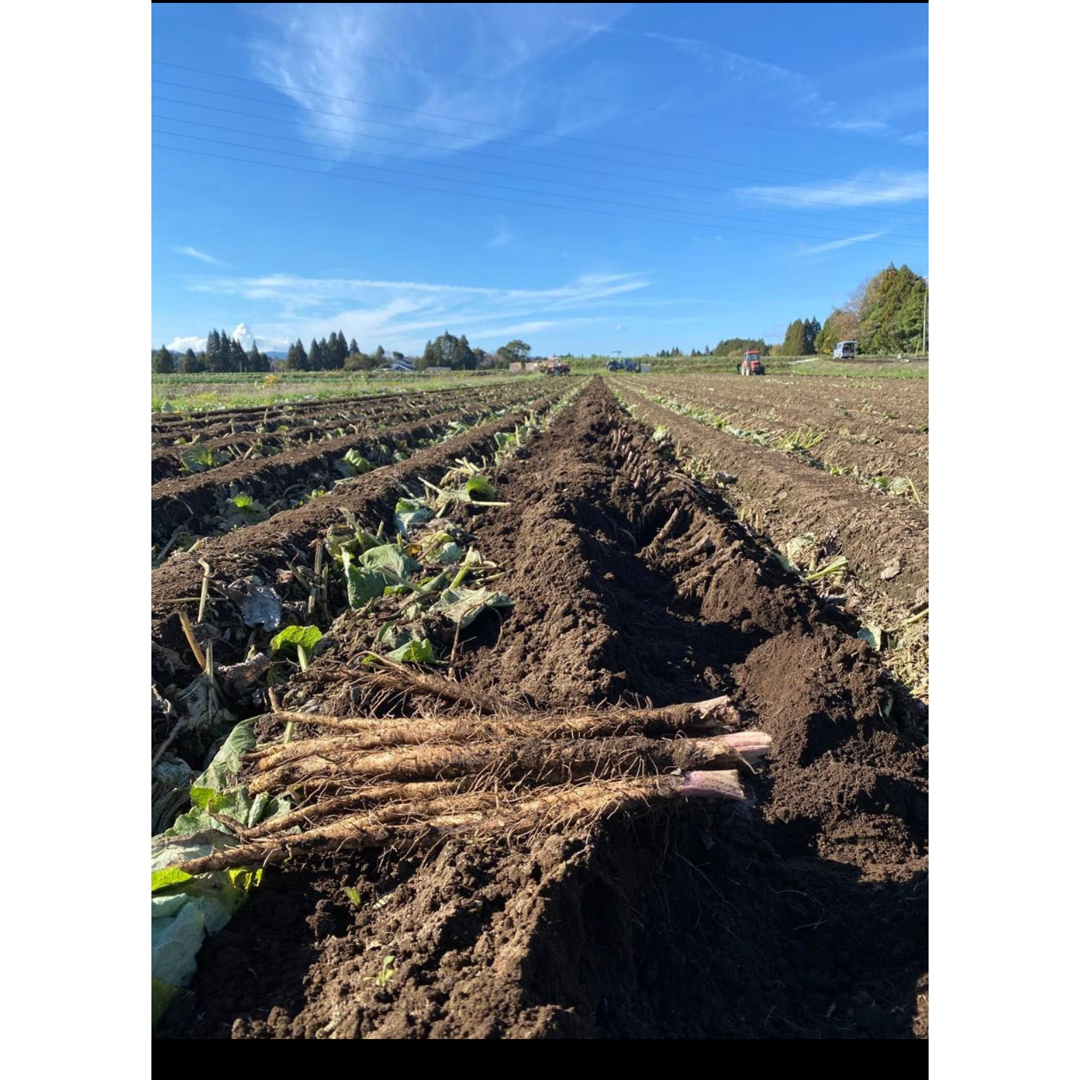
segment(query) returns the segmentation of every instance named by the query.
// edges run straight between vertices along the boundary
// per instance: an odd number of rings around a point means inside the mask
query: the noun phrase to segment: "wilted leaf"
[[[405,644],[387,654],[388,659],[403,663],[411,662],[416,663],[427,663],[434,662],[436,658],[433,647],[429,639],[424,638],[418,640],[412,639]]]
[[[410,529],[429,520],[434,516],[434,512],[431,508],[416,500],[408,499],[400,499],[396,504],[394,517],[395,527],[401,535],[407,536]]]
[[[512,606],[512,602],[506,595],[487,589],[477,589],[459,588],[446,590],[432,606],[431,611],[442,614],[452,622],[464,628],[468,626],[485,610]]]

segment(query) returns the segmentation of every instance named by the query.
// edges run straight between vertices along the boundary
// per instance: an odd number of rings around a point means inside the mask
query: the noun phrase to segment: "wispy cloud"
[[[204,252],[198,250],[190,246],[176,248],[177,252],[206,263],[212,265],[224,267],[228,264]]]
[[[800,203],[811,209],[823,209],[882,205],[916,201],[928,198],[928,175],[925,171],[900,173],[880,171],[872,175],[866,174],[847,180],[828,181],[821,184],[796,185],[755,186],[739,189],[737,193],[747,201],[763,205]]]
[[[393,149],[422,159],[503,136],[498,125],[559,129],[586,127],[602,122],[596,108],[583,101],[572,105],[530,76],[535,65],[574,50],[617,19],[630,7],[624,4],[553,5],[549,4],[421,5],[401,4],[270,4],[259,7],[260,17],[274,27],[275,37],[248,39],[253,68],[259,77],[282,86],[287,97],[311,112],[312,140],[325,145],[329,136],[339,147],[343,158],[357,150],[387,150],[379,136],[395,136],[379,120],[423,130],[424,140],[438,147]],[[564,17],[567,6],[586,17],[584,25]],[[327,118],[325,110],[344,115],[344,119]],[[376,102],[394,102],[391,111]]]
[[[495,249],[500,248],[512,242],[518,238],[512,230],[508,219],[504,215],[500,215],[495,219],[496,231],[486,245],[490,249]]]
[[[804,256],[834,250],[858,243],[876,239],[885,234],[882,232],[874,232],[837,240],[812,247],[799,250],[794,254]]]
[[[897,141],[904,145],[920,147],[927,147],[929,132],[926,130],[922,130],[900,137]]]
[[[928,110],[928,85],[923,82],[905,89],[866,98],[860,102],[856,115],[835,119],[828,124],[830,128],[837,131],[881,136],[898,134],[897,122],[907,117],[924,117]]]
[[[920,64],[928,60],[929,46],[926,42],[912,46],[900,48],[886,53],[865,56],[830,70],[829,74],[830,80],[845,79],[856,75],[879,74],[885,69]]]
[[[509,335],[584,324],[608,317],[620,298],[639,293],[650,284],[645,275],[634,273],[598,273],[583,275],[567,283],[540,289],[503,288],[427,282],[334,278],[315,278],[281,274],[246,277],[222,277],[192,280],[189,290],[244,302],[245,310],[258,309],[259,325],[267,334],[258,341],[320,337],[338,328],[369,348],[379,344],[409,351],[421,348],[427,339],[445,329],[467,333],[472,343],[491,348],[503,343]]]

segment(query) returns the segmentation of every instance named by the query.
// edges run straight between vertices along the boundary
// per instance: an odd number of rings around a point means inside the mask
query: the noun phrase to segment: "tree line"
[[[155,374],[169,374],[178,372],[182,374],[236,372],[268,372],[272,370],[272,363],[269,357],[259,351],[255,343],[246,352],[240,342],[223,331],[214,329],[208,335],[205,349],[197,353],[189,347],[184,353],[172,352],[164,345],[152,354],[152,369]]]
[[[906,264],[897,269],[891,262],[888,267],[864,281],[854,290],[843,306],[832,312],[815,338],[816,352],[829,355],[838,341],[857,340],[859,353],[871,355],[914,354],[929,350],[928,325],[924,341],[925,317],[928,311],[928,283],[925,277],[915,274]]]
[[[187,374],[231,372],[270,372],[276,363],[285,370],[302,372],[339,370],[366,371],[388,366],[406,358],[401,351],[388,352],[380,344],[372,354],[362,353],[354,337],[347,342],[343,332],[332,332],[328,338],[313,339],[306,350],[300,338],[290,346],[283,362],[275,362],[254,344],[246,352],[239,341],[216,329],[208,334],[205,349],[197,353],[191,347],[182,353],[163,346],[152,353],[152,369],[155,374]],[[510,363],[528,361],[532,347],[520,339],[513,340],[492,353],[470,347],[466,335],[456,336],[447,331],[426,344],[423,354],[414,361],[416,368],[445,367],[455,370],[471,370],[508,367]]]
[[[654,354],[658,358],[708,355],[741,358],[747,350],[759,350],[763,356],[791,356],[830,355],[838,341],[857,340],[859,354],[872,355],[916,354],[929,348],[928,334],[923,340],[924,318],[928,308],[928,281],[903,264],[899,269],[890,263],[888,267],[862,282],[843,305],[834,310],[822,324],[816,316],[796,319],[789,324],[782,342],[770,346],[762,339],[729,338],[702,352],[695,349],[687,354],[678,347],[660,350]]]

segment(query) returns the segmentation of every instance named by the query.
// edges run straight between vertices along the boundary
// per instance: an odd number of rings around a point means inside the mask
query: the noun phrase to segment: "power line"
[[[435,129],[416,128],[411,125],[399,124],[388,121],[325,110],[314,109],[287,102],[277,102],[241,94],[162,79],[154,77],[152,81],[164,85],[256,103],[267,106],[294,110],[401,129],[410,131],[415,130],[450,138],[471,140],[482,144],[485,140],[476,136],[466,136]],[[604,161],[624,167],[647,168],[669,172],[707,176],[714,179],[727,179],[741,183],[768,183],[751,177],[739,177],[658,164],[626,161],[622,159],[545,147],[541,152],[584,159],[590,161]],[[770,194],[767,198],[788,204],[809,206],[819,209],[830,204],[812,200],[793,199]],[[888,212],[923,218],[926,212],[902,210],[891,206]],[[850,190],[821,188],[816,190],[835,192],[847,195],[862,195],[873,197],[871,192],[855,192]],[[197,102],[183,101],[182,103],[191,107],[227,111],[218,106],[204,105]],[[707,190],[724,190],[681,181],[684,186]],[[260,117],[275,122],[296,124],[297,122],[268,117]],[[544,167],[569,169],[569,166],[555,166],[549,165]],[[453,148],[442,147],[451,152],[458,152]],[[513,147],[517,149],[532,149],[525,147]],[[319,125],[301,125],[315,127]]]
[[[242,31],[160,14],[155,18],[246,39],[251,38],[289,45],[320,53],[330,53],[432,75],[475,81],[497,86],[503,84],[508,80],[422,66],[362,53],[325,46],[308,45],[291,38],[256,33],[246,29]],[[851,136],[838,132],[817,130],[805,131],[733,120],[656,105],[631,105],[595,96],[575,93],[549,81],[532,80],[534,85],[556,87],[563,96],[597,104],[617,106],[624,112],[642,115],[660,113],[713,123],[722,127],[737,127],[778,132],[803,137],[849,141]],[[770,168],[774,171],[824,178],[848,179],[837,175],[762,166],[745,166]],[[715,160],[722,164],[740,164],[716,159],[702,159]]]
[[[659,152],[648,149],[577,136],[565,135],[533,129],[520,128],[488,121],[474,120],[433,112],[332,94],[309,87],[293,86],[203,69],[152,59],[154,64],[179,70],[297,93],[306,93],[368,107],[381,108],[460,123],[471,124],[519,134],[572,141],[642,154],[649,154]],[[672,151],[662,151],[668,156],[714,164],[737,164],[703,156],[686,154]],[[853,183],[879,184],[917,191],[922,189],[909,185],[895,185],[887,181],[851,178],[831,177]],[[769,166],[755,166],[741,167],[769,169]]]
[[[575,198],[584,201],[600,202],[606,205],[623,205],[642,209],[657,210],[665,212],[685,212],[683,207],[657,207],[640,204],[611,202],[610,198],[596,199],[565,192],[543,192],[532,189],[514,188],[498,184],[488,184],[483,181],[438,177],[427,177],[434,180],[477,184],[502,189],[555,197]],[[330,149],[340,149],[332,144],[315,143],[302,139],[293,139],[283,136],[202,123],[158,114],[157,119],[192,125],[244,135]],[[681,200],[673,196],[652,195],[618,187],[583,184],[571,181],[551,180],[539,178],[539,182],[581,187],[594,191],[662,198],[684,203],[692,207],[711,206],[723,210],[718,204],[689,200]],[[184,133],[154,129],[157,133],[244,148],[315,160],[332,161],[336,159],[321,158],[311,159],[309,155],[295,154],[282,150],[201,137]],[[363,154],[416,164],[429,165],[436,168],[451,169],[488,175],[480,166],[462,166],[445,163],[418,162],[412,158],[375,151],[360,150]],[[847,230],[834,231],[827,226],[787,223],[768,218],[740,216],[736,220],[764,224],[774,224],[790,228],[828,229],[836,236],[843,236]],[[725,214],[716,214],[706,210],[693,210],[693,212],[716,218],[720,221],[731,221],[730,210]],[[421,177],[426,174],[392,169],[386,171]],[[495,171],[493,175],[522,179],[517,174]],[[910,234],[897,234],[899,238],[921,239]],[[376,168],[380,167],[355,163],[358,168]],[[339,164],[354,164],[349,162],[335,162]]]
[[[153,94],[151,99],[306,129],[324,131],[427,149],[434,149],[508,163],[568,171],[608,178],[610,174],[601,170],[537,162],[477,151],[368,133],[257,114]],[[285,136],[229,127],[176,117],[157,114],[160,118],[198,126],[317,146],[326,144],[314,143],[307,139],[289,139]],[[922,222],[881,220],[844,214],[842,218],[830,217],[833,222],[855,222],[882,225],[924,227]],[[651,197],[673,197],[650,192],[641,192],[562,180],[548,180],[543,177],[543,182],[558,183],[595,189],[620,191],[629,194]],[[723,194],[732,194],[728,189],[684,183],[679,186]],[[807,211],[786,210],[769,206],[769,212],[802,217]],[[644,177],[630,177],[633,182],[662,185],[668,182]],[[358,150],[357,152],[389,157],[396,157],[379,151]],[[432,163],[439,168],[464,168],[442,162]],[[517,174],[502,172],[495,175],[513,176]],[[702,201],[702,205],[721,205]],[[400,160],[415,160],[402,156]],[[821,204],[809,204],[817,208]]]
[[[475,199],[526,205],[560,211],[569,211],[640,221],[650,221],[663,224],[687,225],[696,228],[717,228],[715,223],[651,217],[566,205],[556,205],[500,196],[492,196],[421,185],[363,177],[346,176],[342,174],[227,155],[156,143],[151,143],[154,147],[201,156],[299,172],[330,178],[414,190],[420,190]],[[723,227],[728,231],[739,231],[785,239],[834,241],[835,237],[828,237],[787,234],[729,225]],[[863,241],[877,246],[904,247],[925,246],[918,243],[895,244],[879,241]],[[285,153],[257,148],[251,148],[265,152]],[[331,161],[331,159],[307,158],[316,161]],[[378,168],[373,166],[355,166],[362,168]]]

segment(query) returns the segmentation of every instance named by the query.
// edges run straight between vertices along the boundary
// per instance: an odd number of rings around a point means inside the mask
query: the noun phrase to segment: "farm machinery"
[[[569,363],[560,360],[550,359],[537,364],[537,370],[547,375],[569,375],[571,370]]]
[[[765,375],[765,369],[761,359],[761,355],[760,350],[747,350],[739,368],[741,375]]]

